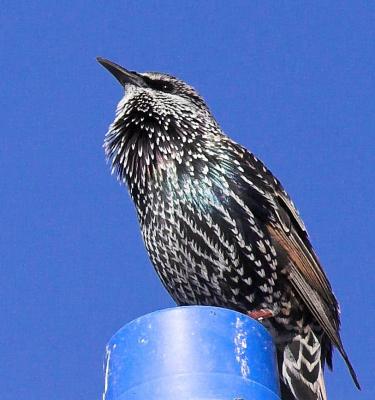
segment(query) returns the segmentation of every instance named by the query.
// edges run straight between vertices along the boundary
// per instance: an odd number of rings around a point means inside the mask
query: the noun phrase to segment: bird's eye
[[[168,92],[168,93],[173,91],[173,86],[171,84],[163,83],[161,89],[162,91],[167,92]]]
[[[167,93],[172,93],[174,92],[174,88],[173,84],[167,81],[160,80],[156,80],[146,79],[146,81],[149,87],[155,90],[158,90]]]

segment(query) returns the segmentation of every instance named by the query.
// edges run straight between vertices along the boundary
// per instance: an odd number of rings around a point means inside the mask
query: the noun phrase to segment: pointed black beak
[[[126,84],[130,84],[141,87],[148,87],[141,75],[133,71],[129,71],[119,65],[101,57],[97,57],[97,61],[104,67],[119,81],[122,86],[125,86]]]

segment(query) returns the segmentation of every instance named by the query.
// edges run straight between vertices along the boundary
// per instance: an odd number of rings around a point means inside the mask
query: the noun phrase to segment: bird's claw
[[[260,321],[264,319],[270,318],[274,316],[274,314],[271,310],[267,309],[260,309],[258,310],[250,311],[246,314],[249,314],[247,315],[254,319]]]

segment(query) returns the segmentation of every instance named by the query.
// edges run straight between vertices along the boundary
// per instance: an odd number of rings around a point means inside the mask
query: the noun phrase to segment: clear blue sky
[[[363,393],[356,391],[341,359],[336,355],[334,374],[326,373],[330,399],[375,399],[375,359],[374,189],[375,107],[374,95],[375,47],[375,2],[294,1],[276,2],[250,1],[158,1],[5,1],[0,9],[0,125],[0,200],[0,260],[1,266],[0,305],[1,400],[99,399],[103,386],[102,363],[106,342],[117,329],[135,317],[173,304],[154,273],[143,246],[132,205],[126,190],[110,176],[101,145],[108,125],[113,119],[115,106],[122,95],[120,86],[94,59],[98,54],[139,71],[163,71],[179,76],[194,85],[203,95],[226,132],[260,157],[282,181],[296,202],[308,227],[314,244],[330,278],[342,306],[342,337],[363,385]]]

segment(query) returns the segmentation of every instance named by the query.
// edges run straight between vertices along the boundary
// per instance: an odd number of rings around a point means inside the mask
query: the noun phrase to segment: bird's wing
[[[306,228],[293,203],[283,188],[281,184],[263,164],[263,163],[242,147],[238,152],[242,151],[243,173],[245,177],[251,184],[249,197],[256,196],[261,192],[263,199],[263,207],[253,208],[257,217],[262,220],[266,227],[275,247],[287,258],[286,272],[292,286],[299,295],[330,340],[338,349],[342,355],[358,388],[359,384],[353,368],[344,349],[339,333],[340,324],[338,303],[334,295],[330,284],[315,253],[309,240]],[[327,359],[329,367],[331,362],[329,353]],[[254,186],[262,190],[255,191]]]
[[[291,276],[292,282],[298,281],[299,274],[319,296],[324,303],[335,330],[338,331],[339,327],[339,316],[337,300],[333,294],[331,286],[310,243],[306,229],[294,205],[284,191],[276,189],[274,198],[276,206],[275,210],[278,223],[274,224],[269,229],[274,239],[286,252],[293,264],[296,268],[295,275]]]
[[[288,277],[292,285],[325,332],[331,341],[338,349],[342,355],[348,367],[356,386],[359,388],[359,384],[354,370],[343,347],[339,332],[339,311],[337,302],[327,278],[315,253],[309,241],[307,233],[303,223],[290,199],[282,188],[276,187],[275,192],[276,215],[277,219],[275,223],[270,222],[267,227],[272,238],[277,247],[283,249],[289,261]]]

